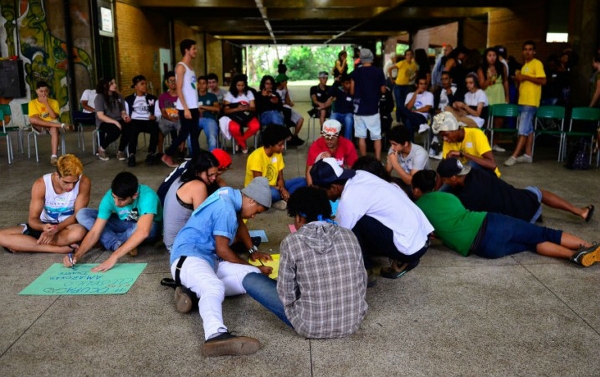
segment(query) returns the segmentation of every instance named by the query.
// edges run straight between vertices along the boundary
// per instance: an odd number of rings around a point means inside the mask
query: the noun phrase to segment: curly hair
[[[271,125],[267,125],[261,135],[264,147],[267,148],[275,145],[282,141],[284,141],[291,137],[291,134],[288,128],[280,125],[269,124]]]
[[[287,204],[287,212],[290,217],[294,217],[298,215],[305,218],[307,222],[326,220],[331,218],[331,205],[324,190],[314,187],[303,187],[296,190],[290,197]]]
[[[83,165],[79,158],[73,154],[66,154],[58,158],[56,169],[60,177],[68,177],[66,176],[78,177],[82,175],[83,171]]]

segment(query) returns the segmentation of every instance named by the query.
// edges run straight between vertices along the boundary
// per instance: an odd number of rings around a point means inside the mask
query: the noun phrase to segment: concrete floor
[[[497,260],[486,260],[476,257],[464,258],[442,246],[434,246],[427,252],[418,268],[396,281],[379,278],[377,287],[367,290],[369,311],[359,330],[351,337],[335,340],[308,340],[299,336],[248,296],[227,298],[223,304],[224,320],[232,331],[260,339],[263,348],[255,355],[206,359],[200,356],[203,332],[198,313],[178,314],[172,304],[172,290],[159,285],[161,278],[169,276],[168,252],[159,245],[142,247],[137,258],[124,257],[121,262],[147,262],[148,266],[127,294],[108,296],[18,296],[20,292],[52,264],[62,261],[60,255],[0,254],[0,376],[80,376],[84,375],[121,376],[315,376],[596,376],[600,375],[600,265],[584,269],[565,261],[552,259],[526,252]],[[600,170],[568,171],[554,160],[554,148],[538,147],[534,164],[501,169],[505,180],[519,187],[537,185],[560,195],[580,206],[593,203],[599,206]],[[49,139],[41,141],[42,160],[39,164],[18,153],[12,166],[6,165],[4,144],[0,141],[0,227],[7,227],[26,220],[31,186],[35,178],[53,170],[49,163]],[[90,206],[96,207],[116,173],[125,170],[134,172],[141,182],[156,188],[170,169],[163,166],[126,168],[126,163],[113,159],[103,163],[91,155],[91,131],[87,131],[85,152],[77,151],[75,135],[69,134],[68,148],[82,159],[93,186]],[[588,240],[599,240],[599,217],[588,223],[560,211],[544,208],[544,224],[577,234]],[[283,211],[271,210],[249,222],[250,229],[265,229],[270,240],[260,250],[278,252],[278,244],[288,232],[289,219]],[[287,178],[303,174],[307,147],[290,148],[285,154]],[[227,182],[238,189],[243,181],[246,155],[234,155],[234,169],[223,175]],[[99,262],[107,258],[108,251],[91,250],[85,262]],[[505,153],[496,155],[500,163],[509,155]],[[304,114],[307,103],[298,105]]]

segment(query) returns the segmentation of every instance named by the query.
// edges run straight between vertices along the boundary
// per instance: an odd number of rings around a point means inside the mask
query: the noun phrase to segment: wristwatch
[[[256,245],[253,245],[248,251],[251,256],[253,253],[258,251],[258,249]]]

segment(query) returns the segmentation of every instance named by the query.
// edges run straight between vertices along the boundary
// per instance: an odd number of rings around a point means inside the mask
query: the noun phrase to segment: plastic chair
[[[8,164],[12,164],[13,158],[12,144],[9,132],[7,131],[4,119],[4,114],[2,110],[0,108],[0,118],[2,121],[2,132],[0,132],[0,137],[4,137],[6,138],[7,150],[8,160]]]
[[[562,139],[564,130],[565,108],[561,106],[542,106],[537,109],[534,124],[534,136],[532,148],[532,158],[535,150],[535,141],[538,135],[551,135],[559,137],[559,149],[557,161],[561,162],[562,148]],[[543,124],[542,119],[553,120],[560,120],[560,124],[555,128],[554,125],[546,126]]]
[[[562,150],[561,162],[566,156],[566,150],[567,138],[571,136],[580,137],[590,137],[590,145],[593,146],[594,140],[597,130],[600,125],[600,109],[596,108],[582,107],[572,108],[571,118],[569,125],[569,130],[562,133],[562,145],[561,152]],[[596,122],[596,124],[591,131],[583,130],[579,128],[576,130],[573,129],[573,121]],[[592,154],[591,152],[589,161],[591,166],[592,158]],[[597,156],[597,165],[600,160]]]
[[[23,131],[22,127],[16,126],[12,120],[12,112],[9,104],[0,104],[0,110],[3,112],[4,116],[9,116],[10,118],[9,124],[5,125],[5,132],[17,132],[17,149],[22,153],[24,152]]]
[[[516,134],[518,130],[510,128],[493,128],[494,120],[495,117],[502,117],[513,118],[517,119],[517,123],[518,125],[519,111],[519,106],[512,104],[497,104],[489,107],[489,118],[488,123],[487,130],[490,134],[490,145],[494,145],[494,133]]]
[[[28,110],[28,103],[23,103],[25,104],[21,104],[25,124],[31,126],[31,129],[27,136],[28,146],[28,158],[31,158],[31,152],[30,148],[31,144],[31,136],[34,140],[34,145],[36,158],[36,162],[40,163],[39,162],[39,152],[37,138],[39,136],[50,135],[39,131],[29,123]],[[62,154],[66,154],[66,144],[65,131],[61,129],[59,130],[60,138],[60,142],[61,150]]]

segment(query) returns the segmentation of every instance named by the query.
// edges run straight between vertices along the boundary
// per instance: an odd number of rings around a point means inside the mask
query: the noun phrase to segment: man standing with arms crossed
[[[177,93],[178,99],[176,103],[177,110],[178,108],[181,127],[178,135],[162,157],[162,161],[169,167],[177,167],[171,156],[175,153],[177,147],[191,135],[191,153],[192,157],[198,153],[199,149],[199,142],[198,140],[200,131],[198,127],[199,118],[198,101],[198,94],[196,86],[196,75],[191,66],[192,60],[195,59],[197,52],[195,40],[185,39],[180,44],[180,50],[183,56],[182,60],[178,62],[175,69],[177,84]]]
[[[534,41],[526,41],[523,45],[523,54],[525,63],[520,71],[517,70],[515,74],[515,80],[518,84],[520,115],[518,127],[518,132],[519,136],[517,145],[511,157],[503,163],[507,166],[512,166],[518,163],[532,163],[532,148],[534,136],[534,118],[541,99],[541,86],[546,84],[546,77],[543,65],[540,61],[534,58],[536,47]],[[519,157],[519,154],[525,147],[525,153]]]

